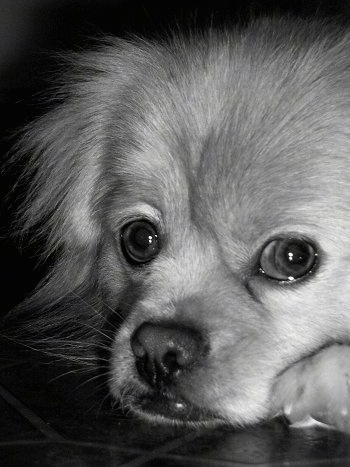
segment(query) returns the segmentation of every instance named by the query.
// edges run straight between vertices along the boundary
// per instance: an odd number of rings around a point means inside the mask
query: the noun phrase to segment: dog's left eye
[[[159,240],[157,231],[153,224],[147,221],[141,220],[139,221],[134,221],[128,224],[122,229],[121,236],[121,245],[123,253],[128,262],[132,264],[140,264],[148,262],[154,258],[159,253]]]
[[[289,238],[283,239],[276,239],[267,244],[262,252],[260,259],[260,272],[272,279],[280,281],[291,281],[303,277],[312,270],[316,262],[317,254],[315,247],[305,240]]]

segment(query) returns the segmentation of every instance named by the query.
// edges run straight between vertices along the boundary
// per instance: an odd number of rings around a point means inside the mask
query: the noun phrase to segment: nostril
[[[138,372],[141,377],[148,383],[153,387],[156,387],[158,384],[158,378],[159,370],[158,372],[156,366],[155,362],[149,359],[146,354],[144,357],[137,358],[135,364]]]
[[[164,373],[169,374],[173,374],[179,370],[180,370],[182,365],[181,364],[179,360],[179,354],[174,351],[168,351],[164,356],[162,360],[162,366]]]

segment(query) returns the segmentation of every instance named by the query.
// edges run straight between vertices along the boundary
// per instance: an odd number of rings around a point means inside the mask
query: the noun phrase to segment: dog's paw
[[[273,390],[272,401],[272,413],[284,414],[292,424],[301,425],[312,418],[317,421],[334,427],[342,431],[350,432],[350,346],[342,345],[334,345],[320,351],[316,354],[297,363],[284,372],[277,380]]]

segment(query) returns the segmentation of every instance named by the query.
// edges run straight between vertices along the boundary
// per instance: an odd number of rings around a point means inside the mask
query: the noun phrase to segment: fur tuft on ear
[[[93,196],[98,176],[100,156],[103,152],[104,124],[105,110],[99,101],[103,96],[97,94],[96,83],[92,81],[90,87],[86,81],[82,87],[72,85],[61,89],[60,96],[61,101],[57,106],[25,128],[15,148],[16,152],[15,158],[23,160],[26,166],[19,180],[20,188],[27,183],[26,196],[19,213],[19,223],[23,234],[34,229],[37,235],[48,237],[48,252],[52,252],[63,245],[74,248],[88,245],[96,240],[98,233],[98,225],[93,215]],[[79,93],[72,95],[73,86]]]

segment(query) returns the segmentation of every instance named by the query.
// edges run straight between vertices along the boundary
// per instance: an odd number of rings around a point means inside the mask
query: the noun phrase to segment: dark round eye
[[[267,275],[269,278],[281,281],[291,281],[303,277],[312,270],[316,262],[317,254],[315,247],[303,239],[287,238],[285,239],[276,239],[267,244],[262,252],[260,259],[260,272]]]
[[[126,259],[132,264],[140,264],[148,262],[154,258],[159,253],[159,241],[156,228],[148,221],[141,220],[139,221],[134,221],[128,224],[122,229],[121,236],[121,244],[123,253]]]

